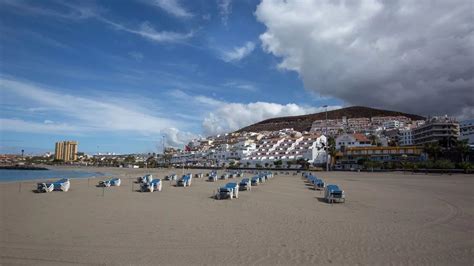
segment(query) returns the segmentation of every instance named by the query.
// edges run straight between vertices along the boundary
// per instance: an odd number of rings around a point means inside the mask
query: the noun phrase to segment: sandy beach
[[[18,183],[0,183],[1,207],[1,264],[57,265],[78,264],[140,265],[276,265],[355,265],[474,265],[474,175],[427,175],[423,174],[326,172],[316,173],[327,182],[337,184],[346,191],[347,201],[343,204],[328,204],[322,201],[323,193],[308,187],[300,175],[280,175],[249,192],[241,192],[239,199],[216,201],[212,197],[216,187],[229,181],[208,182],[204,179],[194,179],[191,188],[175,187],[166,180],[162,192],[146,193],[136,192],[140,185],[131,183],[138,176],[149,172],[159,179],[172,172],[154,169],[87,169],[93,171],[104,171],[122,178],[122,186],[103,189],[95,186],[100,179],[72,179],[70,192],[33,193],[36,182],[22,182],[21,191]]]

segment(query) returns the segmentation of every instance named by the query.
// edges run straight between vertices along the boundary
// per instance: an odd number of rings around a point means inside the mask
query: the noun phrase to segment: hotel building
[[[61,160],[65,162],[74,161],[78,160],[77,159],[78,147],[78,143],[75,141],[64,141],[60,142],[56,142],[55,147],[55,160]]]

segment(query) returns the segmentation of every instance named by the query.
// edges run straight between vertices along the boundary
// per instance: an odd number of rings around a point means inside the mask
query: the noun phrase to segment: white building
[[[414,144],[413,141],[412,130],[410,129],[401,129],[399,132],[398,137],[398,141],[400,146],[410,146]]]
[[[386,130],[397,129],[404,126],[404,123],[397,120],[389,120],[391,121],[387,121],[383,122],[383,128]]]
[[[335,139],[336,145],[336,149],[340,151],[342,147],[364,147],[371,146],[371,142],[365,135],[356,133],[354,134],[344,134],[339,136]]]
[[[272,163],[279,160],[283,162],[291,161],[295,161],[302,158],[313,164],[322,164],[326,162],[326,153],[323,147],[327,143],[327,139],[324,135],[314,134],[307,134],[305,135],[293,137],[289,136],[278,138],[267,138],[261,139],[256,150],[248,156],[244,157],[241,162],[245,163],[249,163],[253,165],[259,164]]]
[[[469,120],[463,121],[460,124],[460,135],[459,139],[462,140],[466,140],[467,138],[468,143],[470,146],[474,146],[474,119]]]

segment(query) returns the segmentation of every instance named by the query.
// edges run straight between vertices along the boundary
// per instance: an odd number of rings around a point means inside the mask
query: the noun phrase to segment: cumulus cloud
[[[181,5],[178,0],[151,0],[153,1],[149,1],[149,3],[162,9],[170,14],[180,18],[188,18],[194,16],[183,7]]]
[[[230,50],[224,51],[222,51],[221,58],[223,60],[227,62],[236,62],[241,60],[251,54],[255,48],[255,44],[254,43],[249,41],[244,44],[244,45],[239,47],[235,47]]]
[[[256,10],[256,18],[268,28],[260,37],[265,51],[281,58],[280,68],[298,72],[302,79],[306,88],[326,96],[337,97],[349,103],[426,114],[449,114],[461,117],[474,114],[474,60],[474,25],[472,21],[472,1],[464,0],[447,1],[409,0],[380,1],[376,0],[342,1],[323,0],[319,1],[305,0],[292,1],[274,0],[263,0]]]
[[[168,148],[169,146],[174,147],[178,147],[183,148],[183,146],[193,139],[199,138],[200,136],[196,134],[189,132],[185,132],[180,130],[176,128],[167,128],[163,130],[162,130],[161,134],[165,135],[165,144]]]
[[[230,132],[260,121],[271,118],[285,116],[292,116],[320,112],[326,109],[322,107],[310,107],[297,105],[292,103],[284,105],[275,103],[261,102],[255,102],[246,104],[238,103],[225,103],[208,114],[204,119],[202,124],[204,133],[206,135],[212,135]],[[340,108],[339,106],[330,106],[329,110]]]

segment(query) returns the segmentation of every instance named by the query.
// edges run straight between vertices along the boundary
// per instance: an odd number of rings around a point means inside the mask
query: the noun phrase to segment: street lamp
[[[325,129],[326,143],[325,147],[326,151],[326,171],[329,171],[329,156],[328,151],[329,153],[328,140],[328,112],[327,114],[328,109],[328,105],[324,105],[323,108],[325,108],[325,114],[326,118],[325,123]]]

